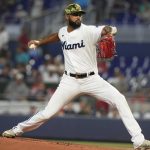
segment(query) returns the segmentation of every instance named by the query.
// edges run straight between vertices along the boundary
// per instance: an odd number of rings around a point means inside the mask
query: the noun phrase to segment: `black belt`
[[[80,73],[72,74],[74,73],[69,73],[66,71],[65,70],[65,74],[71,76],[71,77],[80,78],[86,78],[86,77],[96,74],[94,72],[84,73]]]

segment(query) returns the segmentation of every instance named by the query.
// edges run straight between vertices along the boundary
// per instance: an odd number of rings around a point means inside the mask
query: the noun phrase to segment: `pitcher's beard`
[[[81,26],[81,22],[77,23],[72,21],[69,19],[69,24],[73,29],[77,29],[78,28]]]

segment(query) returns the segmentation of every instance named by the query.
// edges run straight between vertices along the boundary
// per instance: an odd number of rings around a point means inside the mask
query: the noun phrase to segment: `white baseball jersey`
[[[80,28],[77,29],[69,33],[67,30],[67,26],[64,27],[59,30],[59,37],[62,43],[62,49],[64,54],[65,62],[65,70],[72,73],[86,73],[92,71],[93,71],[96,73],[98,72],[97,68],[96,51],[96,43],[99,38],[100,38],[101,32],[104,26],[98,26],[100,27],[93,26],[89,26],[82,24],[81,24]]]
[[[88,26],[81,23],[81,27],[71,32],[67,32],[67,27],[64,27],[59,30],[59,37],[62,43],[62,47],[64,55],[65,61],[65,71],[72,73],[88,73],[94,71],[95,74],[82,78],[71,77],[69,74],[63,74],[63,76],[58,87],[45,108],[41,111],[29,119],[25,121],[18,124],[13,130],[16,135],[19,135],[25,132],[33,130],[37,128],[57,113],[63,106],[69,102],[76,96],[82,93],[87,93],[116,107],[124,124],[131,136],[131,140],[136,148],[141,145],[144,140],[144,136],[141,132],[141,128],[140,127],[134,118],[132,114],[124,96],[114,87],[98,75],[96,55],[96,43],[101,34],[102,28],[105,26],[94,27],[96,26]]]

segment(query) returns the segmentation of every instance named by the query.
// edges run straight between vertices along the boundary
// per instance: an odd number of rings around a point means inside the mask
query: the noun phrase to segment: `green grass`
[[[132,146],[132,144],[122,143],[106,142],[90,142],[86,141],[88,142],[73,141],[72,143],[74,143],[88,145],[102,146],[109,147],[116,147],[127,148],[131,148]]]
[[[120,148],[118,147],[123,148],[132,148],[133,147],[132,144],[127,143],[123,143],[111,142],[102,142],[88,141],[74,141],[64,140],[66,141],[62,140],[54,140],[56,141],[68,143],[76,144],[87,145],[96,146],[111,147],[116,147]]]

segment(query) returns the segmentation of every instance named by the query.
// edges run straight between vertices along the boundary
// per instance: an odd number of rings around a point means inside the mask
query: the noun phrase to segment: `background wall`
[[[115,141],[130,142],[130,136],[126,130],[121,120],[115,119],[115,120],[110,119],[110,120],[103,118],[105,119],[89,118],[81,117],[77,118],[71,117],[66,117],[60,118],[62,117],[56,117],[49,121],[38,129],[34,131],[26,133],[22,136],[41,138],[56,139],[81,140],[85,140],[106,141]],[[21,121],[22,121],[28,118],[27,117],[15,116],[12,117],[8,116],[0,116],[1,124],[0,132],[9,128]],[[149,139],[150,137],[149,127],[149,123],[148,119],[147,121],[138,120],[139,123],[146,138]]]

